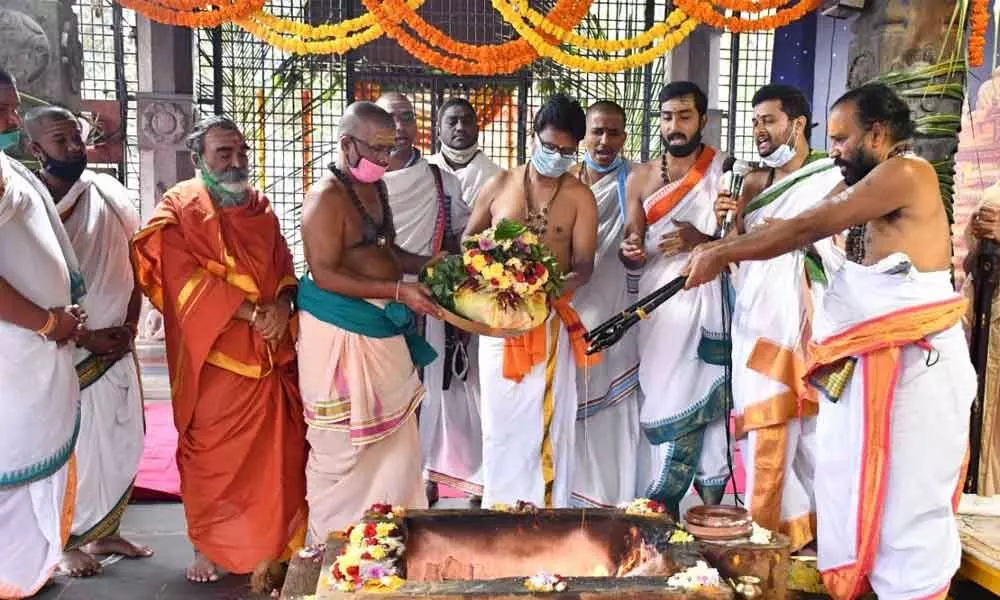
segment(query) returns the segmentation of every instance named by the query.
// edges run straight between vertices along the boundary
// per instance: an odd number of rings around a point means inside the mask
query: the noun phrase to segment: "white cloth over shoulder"
[[[441,202],[434,176],[427,160],[420,158],[413,166],[386,173],[383,178],[386,185],[396,233],[396,244],[405,251],[424,256],[428,256],[439,250],[446,220],[440,209]],[[447,215],[453,231],[463,231],[470,214],[469,208],[461,201],[462,191],[461,185],[455,176],[442,170],[441,174],[446,203],[449,207]]]
[[[639,447],[638,380],[639,361],[637,331],[633,327],[615,345],[602,352],[603,360],[598,364],[577,370],[578,407],[576,429],[576,463],[574,467],[573,504],[584,506],[616,506],[635,498],[637,452]],[[617,254],[624,235],[624,220],[619,203],[618,169],[629,169],[629,164],[606,174],[591,187],[597,201],[598,219],[598,243],[593,274],[587,284],[575,292],[573,303],[585,328],[590,330],[635,302],[639,275],[627,272]]]
[[[134,356],[128,355],[111,366],[83,348],[75,348],[74,355],[81,386],[81,427],[76,447],[77,469],[77,500],[71,544],[80,545],[109,534],[116,528],[125,507],[142,456],[144,435],[143,406],[138,372]],[[130,258],[129,241],[140,225],[140,217],[129,201],[127,190],[114,178],[87,170],[56,205],[80,263],[81,270],[89,289],[81,305],[88,314],[88,329],[95,330],[124,325],[135,282]]]
[[[723,334],[721,283],[717,280],[694,289],[680,292],[660,306],[638,325],[638,341],[640,356],[639,376],[643,397],[640,419],[645,438],[639,454],[639,494],[666,502],[674,511],[694,481],[707,502],[719,502],[728,476],[725,412],[725,362],[728,349]],[[638,295],[643,297],[680,276],[688,257],[687,252],[665,257],[657,246],[663,235],[676,231],[673,221],[689,223],[706,235],[713,235],[716,227],[714,203],[718,193],[724,156],[717,152],[701,178],[662,218],[647,224],[645,244],[648,260],[640,277]],[[657,203],[671,198],[686,184],[684,179],[666,186],[643,201],[647,216]]]
[[[23,597],[31,595],[45,582],[60,559],[63,547],[62,527],[72,516],[72,490],[66,490],[72,467],[68,465],[76,437],[79,414],[79,390],[70,347],[43,340],[34,332],[6,322],[0,322],[0,509],[0,597]],[[42,307],[61,307],[72,303],[71,283],[78,279],[76,260],[47,191],[28,170],[0,152],[0,174],[6,185],[0,200],[0,276],[27,299]]]
[[[488,181],[502,169],[480,150],[467,165],[460,169],[454,170],[440,153],[427,157],[428,162],[438,165],[442,170],[456,176],[460,182],[462,191],[462,198],[471,212],[480,190]]]

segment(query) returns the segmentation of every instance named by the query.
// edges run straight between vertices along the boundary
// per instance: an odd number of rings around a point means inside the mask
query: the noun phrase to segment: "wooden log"
[[[730,600],[734,598],[732,591],[724,588],[706,588],[689,591],[665,587],[665,578],[606,578],[571,578],[567,580],[567,589],[562,592],[533,592],[524,587],[524,578],[512,578],[480,581],[408,582],[400,589],[392,591],[346,593],[335,591],[327,591],[317,594],[317,600],[412,600],[417,598],[424,600],[524,600],[532,599],[561,600]]]
[[[773,542],[769,544],[752,544],[745,540],[733,542],[700,542],[702,552],[707,557],[710,564],[717,569],[723,578],[736,580],[744,576],[757,577],[764,597],[769,600],[787,600],[789,569],[790,542],[788,538],[779,534],[774,534]]]
[[[287,574],[280,595],[281,600],[297,600],[315,593],[325,553],[325,545],[318,545],[304,548],[293,555],[289,563]]]

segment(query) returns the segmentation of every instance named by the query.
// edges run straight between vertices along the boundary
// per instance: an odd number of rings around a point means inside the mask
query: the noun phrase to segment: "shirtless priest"
[[[751,232],[697,248],[686,267],[688,288],[712,281],[730,263],[771,259],[858,225],[866,226],[864,265],[847,262],[833,274],[813,326],[809,370],[810,381],[822,391],[817,422],[815,489],[817,511],[818,565],[828,590],[837,600],[855,599],[871,588],[882,598],[945,598],[962,556],[954,510],[964,477],[970,407],[976,392],[976,379],[961,324],[966,302],[952,287],[950,271],[951,247],[949,227],[933,166],[908,150],[914,128],[907,105],[885,84],[868,84],[850,91],[835,102],[828,119],[831,153],[849,187],[795,218],[770,223]]]
[[[559,93],[550,98],[536,113],[534,121],[535,141],[530,164],[499,173],[485,185],[477,199],[465,235],[476,234],[505,218],[525,223],[554,252],[563,271],[569,275],[562,297],[553,303],[550,319],[520,339],[481,337],[479,355],[483,436],[483,507],[497,503],[512,504],[523,499],[540,507],[567,507],[570,503],[577,403],[576,366],[586,360],[582,324],[570,303],[574,290],[587,283],[593,271],[597,231],[596,201],[590,189],[567,171],[576,161],[579,144],[586,132],[585,114],[577,101]]]
[[[339,159],[311,191],[304,206],[302,233],[309,274],[299,282],[300,328],[299,371],[310,448],[306,471],[310,539],[322,543],[331,531],[340,530],[361,518],[368,507],[377,502],[413,508],[427,507],[422,482],[422,467],[415,412],[426,394],[416,368],[430,364],[436,354],[417,332],[414,313],[435,315],[438,309],[423,285],[402,281],[402,273],[417,273],[427,258],[407,253],[397,247],[393,216],[382,180],[394,145],[393,119],[387,112],[370,102],[356,102],[348,107],[340,123]]]

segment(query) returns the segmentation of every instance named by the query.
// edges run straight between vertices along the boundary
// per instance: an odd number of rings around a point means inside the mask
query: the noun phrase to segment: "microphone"
[[[723,162],[723,180],[722,185],[728,188],[732,198],[738,199],[741,192],[743,183],[745,176],[753,170],[759,167],[759,163],[755,162],[747,161],[730,156]],[[725,237],[731,227],[734,217],[734,212],[730,209],[726,214],[721,229],[720,237]]]

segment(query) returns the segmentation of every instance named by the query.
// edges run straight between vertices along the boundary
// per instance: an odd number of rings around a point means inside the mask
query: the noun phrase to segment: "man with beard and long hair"
[[[644,396],[640,412],[641,435],[636,494],[664,502],[676,516],[681,500],[693,483],[706,503],[720,503],[728,476],[724,363],[726,359],[721,284],[716,282],[696,291],[677,294],[638,325],[639,381]],[[695,83],[678,80],[665,86],[659,95],[660,133],[664,149],[662,157],[634,167],[626,185],[627,222],[620,255],[627,268],[641,269],[638,296],[645,296],[679,276],[690,251],[713,235],[717,226],[713,206],[718,193],[725,156],[701,141],[707,118],[707,96]]]
[[[573,504],[583,506],[612,507],[634,499],[636,491],[636,454],[638,450],[638,350],[636,333],[633,329],[613,346],[603,352],[603,360],[598,364],[578,369],[577,382],[576,463],[574,467]],[[604,100],[592,104],[587,111],[587,131],[584,141],[586,152],[582,162],[571,171],[590,188],[597,202],[598,234],[594,272],[589,283],[576,293],[574,304],[586,329],[596,327],[611,315],[619,313],[635,301],[638,274],[626,270],[617,256],[624,235],[625,213],[625,185],[632,163],[621,154],[627,137],[625,111],[615,102]]]
[[[791,219],[774,221],[747,233],[697,248],[685,269],[690,288],[712,281],[730,264],[771,259],[795,251],[856,225],[866,226],[864,265],[846,261],[832,275],[813,324],[807,375],[822,394],[816,428],[817,457],[815,479],[817,515],[818,565],[827,588],[836,599],[854,599],[873,588],[880,598],[944,598],[962,555],[954,513],[964,477],[970,406],[976,394],[976,380],[961,323],[967,302],[951,287],[951,243],[949,226],[933,165],[911,153],[909,140],[915,129],[908,106],[885,84],[868,84],[847,92],[835,102],[827,122],[832,154],[849,188],[829,194],[823,203]]]
[[[49,195],[39,188],[32,173],[5,153],[19,144],[21,120],[19,115],[20,99],[14,78],[0,69],[0,458],[0,598],[22,598],[30,596],[44,585],[59,562],[72,524],[76,491],[76,469],[73,454],[80,416],[80,392],[70,342],[79,334],[86,317],[76,304],[85,290],[73,250]]]
[[[425,381],[431,391],[421,408],[420,432],[425,464],[425,474],[432,498],[437,496],[437,484],[441,483],[470,495],[473,503],[481,502],[482,492],[482,436],[478,360],[478,336],[459,335],[459,331],[451,325],[444,325],[441,329],[448,340],[444,345],[440,364],[427,369]],[[454,97],[445,101],[439,109],[438,136],[441,143],[440,152],[427,158],[427,162],[455,176],[461,184],[461,200],[471,209],[481,188],[501,169],[480,148],[477,115],[473,106],[464,98]],[[439,336],[436,321],[429,321],[428,336]]]
[[[575,291],[588,282],[593,272],[597,230],[597,213],[593,194],[587,186],[568,172],[576,161],[579,144],[586,132],[586,118],[580,103],[564,94],[555,94],[536,112],[533,125],[535,137],[530,164],[500,172],[486,184],[477,200],[465,234],[474,235],[506,219],[522,223],[551,249],[567,278],[560,298],[553,300],[548,320],[529,332],[516,338],[480,337],[479,361],[482,399],[484,506],[500,503],[513,504],[521,500],[547,507],[569,507],[573,479],[575,420],[577,412],[577,367],[595,363],[600,357],[587,357],[583,326],[571,302]]]
[[[121,538],[117,530],[129,500],[143,450],[144,430],[143,407],[138,368],[133,351],[142,293],[135,283],[130,260],[129,241],[140,225],[140,217],[129,200],[127,191],[115,178],[88,170],[86,148],[76,116],[64,108],[50,106],[33,109],[25,117],[25,129],[30,139],[30,150],[40,164],[39,182],[54,201],[77,258],[88,291],[81,304],[88,316],[87,326],[75,344],[74,359],[81,389],[81,423],[76,445],[77,499],[74,522],[61,570],[72,576],[90,576],[100,571],[100,564],[92,555],[117,553],[132,558],[152,556],[152,551]]]
[[[824,267],[835,269],[843,258],[830,237],[801,250],[766,261],[747,262],[739,265],[732,280],[735,296],[731,330],[733,394],[737,433],[747,474],[746,487],[747,506],[760,526],[789,535],[794,551],[803,547],[815,538],[815,507],[813,488],[815,465],[815,416],[818,410],[815,393],[801,382],[814,301],[821,297],[825,281]],[[716,209],[721,223],[730,211],[737,213],[737,231],[751,230],[772,219],[792,218],[816,206],[843,178],[826,154],[811,151],[808,136],[811,120],[810,104],[801,92],[792,86],[775,84],[762,87],[753,96],[753,133],[764,168],[747,173],[739,200],[731,198],[728,190],[721,190]]]
[[[423,284],[403,281],[403,273],[418,273],[428,259],[398,248],[393,215],[383,179],[393,147],[393,117],[373,103],[362,101],[348,105],[339,125],[339,151],[337,160],[309,193],[303,208],[302,236],[309,272],[300,282],[299,303],[301,311],[300,376],[310,447],[306,476],[311,540],[324,543],[331,531],[339,531],[360,519],[374,502],[426,509],[427,503],[422,483],[422,462],[415,414],[426,393],[417,370],[435,360],[436,354],[418,333],[415,320],[417,315],[436,315],[438,309]]]
[[[221,567],[231,573],[252,573],[251,586],[256,590],[271,591],[273,570],[305,536],[306,514],[304,473],[306,453],[305,430],[297,377],[292,303],[297,289],[292,257],[270,203],[248,180],[248,147],[237,125],[225,116],[212,116],[197,124],[186,143],[200,175],[168,189],[147,225],[133,238],[133,259],[139,285],[164,318],[174,420],[179,435],[177,457],[188,535],[195,549],[195,560],[187,570],[187,579],[196,582],[216,581]]]

